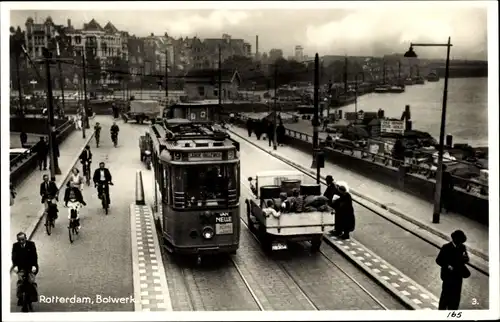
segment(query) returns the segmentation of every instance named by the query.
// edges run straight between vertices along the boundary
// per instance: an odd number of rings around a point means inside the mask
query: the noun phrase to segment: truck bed
[[[334,227],[334,216],[329,212],[320,212],[316,211],[312,212],[292,213],[282,213],[280,217],[276,218],[272,216],[268,217],[265,217],[262,210],[255,200],[250,200],[251,213],[256,217],[258,221],[264,224],[267,233],[278,236],[307,235],[313,235],[322,234]]]

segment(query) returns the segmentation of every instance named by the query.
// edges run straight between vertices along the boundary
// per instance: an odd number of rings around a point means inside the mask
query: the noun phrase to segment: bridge
[[[439,268],[434,261],[440,248],[448,239],[454,229],[463,229],[468,237],[472,277],[464,281],[460,310],[483,310],[489,308],[489,270],[488,227],[461,215],[450,213],[443,215],[441,225],[429,224],[433,206],[426,201],[338,165],[328,159],[322,174],[332,174],[335,179],[348,182],[352,188],[356,218],[356,228],[350,241],[341,241],[326,235],[320,253],[312,256],[300,245],[287,256],[273,258],[261,252],[257,241],[245,226],[246,214],[242,207],[242,231],[238,253],[232,256],[232,262],[209,262],[202,267],[193,267],[164,253],[157,231],[161,223],[151,207],[154,199],[152,172],[144,167],[139,158],[139,138],[146,130],[146,125],[118,123],[120,127],[119,145],[114,148],[108,135],[112,117],[98,115],[91,123],[100,122],[103,128],[100,146],[96,148],[92,134],[85,140],[72,134],[61,145],[60,165],[62,174],[56,178],[59,187],[63,187],[72,168],[76,166],[78,155],[85,144],[91,144],[93,155],[93,170],[101,160],[110,169],[114,184],[110,190],[111,200],[110,213],[105,216],[93,186],[84,187],[83,194],[87,204],[81,212],[82,230],[73,244],[68,241],[67,209],[59,202],[59,217],[50,236],[45,232],[43,210],[38,194],[41,173],[35,172],[20,184],[15,204],[10,209],[10,240],[14,243],[16,232],[23,231],[36,243],[39,256],[40,272],[37,277],[40,299],[34,308],[39,312],[136,311],[199,311],[242,310],[268,311],[283,310],[436,310],[441,288]],[[242,190],[240,204],[252,196],[244,178],[254,176],[257,171],[293,169],[305,173],[310,183],[315,180],[310,168],[311,154],[288,144],[273,151],[266,142],[247,135],[246,130],[238,126],[230,126],[231,135],[240,142]],[[18,312],[14,293],[16,278],[11,275],[11,312]]]

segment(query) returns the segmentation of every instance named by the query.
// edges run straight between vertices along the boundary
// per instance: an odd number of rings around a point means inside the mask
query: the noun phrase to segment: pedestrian
[[[333,200],[334,196],[340,196],[340,194],[332,176],[331,175],[327,175],[326,177],[326,181],[327,187],[323,195],[323,196],[327,198],[329,206],[333,208],[334,205]],[[339,234],[336,230],[332,230],[331,229],[330,234],[334,235],[338,235]]]
[[[261,137],[264,131],[263,130],[263,121],[261,120],[257,120],[255,123],[254,127],[254,131],[258,141]]]
[[[49,148],[46,142],[44,137],[40,137],[40,140],[35,148],[37,156],[39,169],[41,171],[43,165],[43,170],[47,170],[47,158],[49,150]]]
[[[284,126],[282,121],[280,119],[280,122],[276,129],[276,131],[277,141],[278,145],[283,146],[286,132],[286,130]]]
[[[448,213],[452,205],[452,192],[454,191],[453,178],[451,174],[447,171],[447,167],[444,163],[442,166],[442,175],[441,206],[441,210]]]
[[[113,116],[116,120],[119,116],[119,112],[118,108],[114,102],[113,101],[112,105]]]
[[[82,130],[82,116],[81,114],[77,114],[76,119],[76,126],[78,130]]]
[[[465,264],[469,262],[469,257],[466,248],[464,244],[467,239],[465,233],[460,230],[456,230],[451,235],[452,241],[442,246],[442,247],[436,259],[436,263],[441,267],[441,271],[440,275],[442,282],[442,289],[438,309],[441,310],[458,310],[459,308],[461,293],[463,279],[470,277],[471,273]]]
[[[267,135],[269,146],[270,147],[273,142],[275,133],[275,127],[273,123],[274,122],[268,122],[267,127]]]
[[[355,218],[353,206],[352,198],[349,192],[349,188],[346,182],[338,182],[337,184],[338,194],[339,192],[338,198],[334,198],[333,205],[335,212],[335,229],[332,235],[336,236],[342,239],[350,239],[350,233],[354,231],[355,225]]]
[[[21,131],[20,135],[21,147],[24,148],[26,147],[28,137],[26,133],[23,131]]]
[[[248,137],[251,137],[252,132],[254,129],[254,123],[252,119],[250,118],[248,118],[246,124],[247,131],[248,133]]]

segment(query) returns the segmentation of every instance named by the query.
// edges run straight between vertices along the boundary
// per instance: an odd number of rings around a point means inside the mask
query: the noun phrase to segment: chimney
[[[71,25],[71,19],[67,19],[67,25],[70,29]]]
[[[258,35],[256,35],[256,56],[258,56],[259,52],[259,48]]]

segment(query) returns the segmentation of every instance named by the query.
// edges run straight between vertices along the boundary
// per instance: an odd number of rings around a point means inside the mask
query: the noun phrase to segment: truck
[[[128,106],[125,111],[122,111],[122,117],[126,123],[127,122],[132,119],[135,119],[137,123],[141,124],[145,121],[153,120],[161,116],[163,108],[158,101],[152,100],[132,100],[128,102]]]
[[[308,207],[308,200],[312,200],[321,196],[321,189],[319,184],[306,184],[302,172],[284,170],[282,171],[266,171],[257,173],[255,178],[248,178],[254,197],[246,200],[247,224],[250,230],[259,240],[264,251],[268,252],[288,249],[289,243],[307,241],[311,242],[310,252],[319,252],[325,230],[333,229],[334,221],[333,210],[326,205],[318,208]],[[300,197],[305,198],[304,210],[300,212],[293,212],[279,211],[273,215],[266,215],[266,203],[270,200],[280,202],[280,196],[286,193],[289,198],[293,190],[299,191]]]

